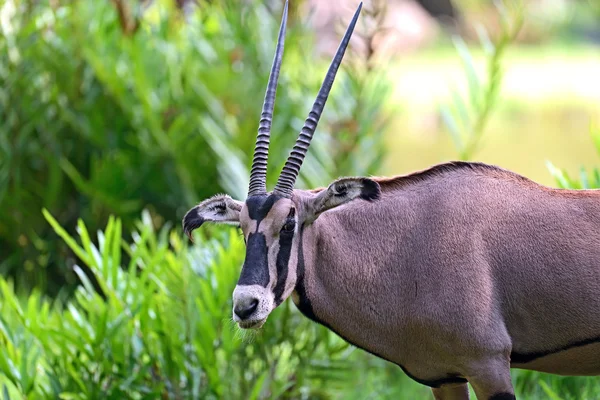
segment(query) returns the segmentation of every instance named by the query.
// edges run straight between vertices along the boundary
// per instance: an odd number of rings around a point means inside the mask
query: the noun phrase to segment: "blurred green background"
[[[303,318],[289,301],[277,309],[260,333],[240,333],[231,321],[230,300],[245,250],[235,229],[204,227],[193,247],[183,239],[179,223],[184,213],[197,202],[221,191],[243,200],[247,191],[250,161],[283,1],[185,0],[0,0],[0,363],[1,398],[36,399],[357,398],[432,398],[428,389],[409,380],[398,368],[353,348],[333,334]],[[299,179],[298,187],[322,186],[341,175],[398,175],[452,159],[478,160],[503,166],[543,184],[564,187],[600,187],[598,165],[600,150],[600,7],[596,0],[454,0],[368,0]],[[355,7],[354,1],[292,0],[286,46],[275,111],[269,170],[269,184],[274,183],[316,94],[330,58]],[[512,372],[519,399],[600,399],[600,381],[596,378],[566,378],[522,371]]]

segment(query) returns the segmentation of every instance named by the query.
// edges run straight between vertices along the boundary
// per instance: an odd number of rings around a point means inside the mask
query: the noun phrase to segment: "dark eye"
[[[295,221],[293,220],[288,220],[283,226],[281,230],[282,232],[289,233],[293,232],[295,227]]]

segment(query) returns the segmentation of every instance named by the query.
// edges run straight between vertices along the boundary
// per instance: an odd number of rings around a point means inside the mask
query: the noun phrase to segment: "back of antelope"
[[[432,387],[435,399],[469,399],[467,381],[472,385],[479,400],[515,399],[509,369],[513,367],[567,375],[600,375],[600,192],[592,190],[559,190],[541,186],[517,174],[487,164],[455,162],[438,165],[424,171],[392,178],[341,178],[325,189],[299,190],[293,187],[363,4],[358,7],[335,56],[307,120],[272,192],[266,192],[266,177],[271,121],[284,45],[287,11],[286,4],[258,131],[247,199],[243,203],[223,194],[213,197],[192,208],[183,218],[183,229],[188,235],[205,222],[227,223],[241,227],[246,245],[246,256],[233,297],[233,318],[243,330],[261,328],[271,311],[290,296],[303,314],[331,329],[350,343],[398,365],[414,380]]]

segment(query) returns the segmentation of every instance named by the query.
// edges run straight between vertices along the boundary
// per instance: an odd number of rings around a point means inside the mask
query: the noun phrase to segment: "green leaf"
[[[546,161],[546,167],[557,182],[560,188],[571,188],[571,185],[568,178],[564,172],[553,165],[550,161]]]
[[[559,395],[554,392],[546,382],[540,379],[538,382],[541,387],[548,398],[552,400],[564,400]]]
[[[451,136],[457,149],[461,150],[463,147],[463,142],[461,136],[461,132],[456,121],[454,117],[450,111],[446,106],[442,105],[440,109],[440,113],[444,121],[446,126],[451,134]]]
[[[591,188],[589,182],[587,175],[587,174],[584,167],[581,167],[579,176],[580,174],[581,187],[584,189],[589,189]]]
[[[467,79],[472,110],[478,110],[480,107],[480,91],[481,85],[475,68],[475,64],[471,54],[464,40],[459,36],[454,35],[453,38],[453,42],[463,64]]]
[[[69,247],[86,265],[90,265],[92,262],[91,257],[86,253],[84,249],[79,246],[76,242],[60,225],[45,208],[41,211],[48,222],[52,227],[57,234],[62,238]]]
[[[495,53],[496,47],[491,40],[487,31],[483,25],[479,23],[475,23],[475,29],[477,34],[481,45],[485,53],[489,57],[493,57],[494,53]]]
[[[258,378],[254,383],[252,387],[252,391],[250,393],[248,397],[248,400],[258,400],[263,389],[263,387],[267,378],[269,374],[269,370],[265,370]]]

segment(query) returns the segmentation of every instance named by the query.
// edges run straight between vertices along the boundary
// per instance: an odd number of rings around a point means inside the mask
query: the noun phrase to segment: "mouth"
[[[256,330],[261,328],[264,324],[266,320],[265,318],[264,320],[254,321],[242,321],[238,322],[238,326],[243,329],[251,329]]]

